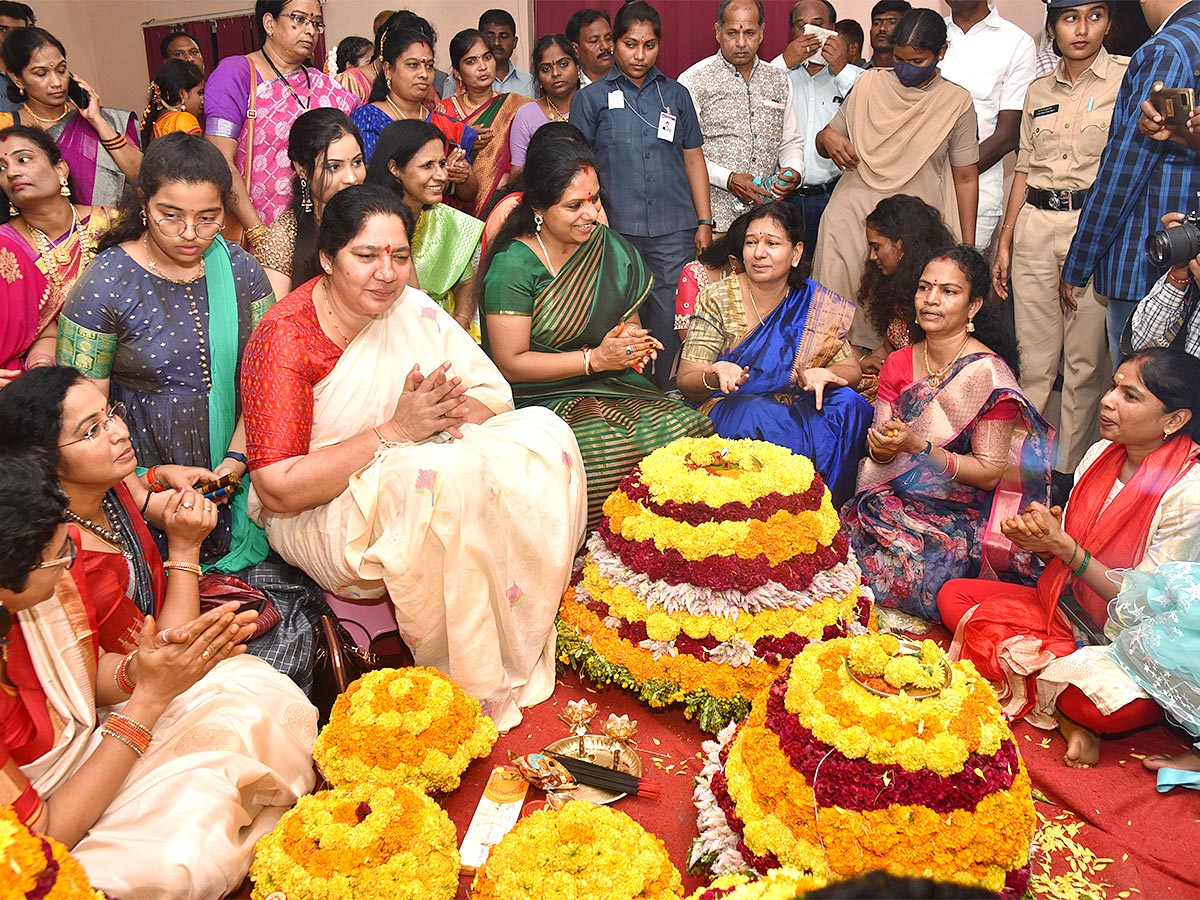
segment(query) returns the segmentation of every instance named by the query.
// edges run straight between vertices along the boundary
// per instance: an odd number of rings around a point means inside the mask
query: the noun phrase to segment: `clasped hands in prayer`
[[[628,368],[641,372],[647,363],[656,359],[658,351],[663,349],[663,344],[653,337],[648,330],[630,322],[620,322],[607,332],[600,344],[591,351],[589,359],[590,367],[593,372],[606,371],[617,371]]]
[[[1061,506],[1048,507],[1042,503],[1034,502],[1027,506],[1021,514],[1003,519],[1000,524],[1001,533],[1021,549],[1031,552],[1045,560],[1055,557],[1066,560],[1076,552],[1077,542],[1062,529],[1063,510]]]

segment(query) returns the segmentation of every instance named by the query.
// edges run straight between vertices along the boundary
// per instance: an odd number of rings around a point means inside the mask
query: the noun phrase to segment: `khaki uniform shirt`
[[[1129,64],[1128,57],[1112,55],[1102,48],[1090,67],[1072,85],[1065,74],[1065,60],[1060,59],[1052,72],[1034,80],[1028,89],[1022,114],[1020,140],[1016,171],[1027,173],[1028,187],[1049,190],[1081,190],[1089,188],[1096,178],[1102,153],[1109,137],[1116,98]]]

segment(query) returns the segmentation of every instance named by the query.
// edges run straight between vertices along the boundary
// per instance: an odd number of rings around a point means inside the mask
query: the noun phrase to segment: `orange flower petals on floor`
[[[810,643],[865,632],[874,626],[871,596],[843,537],[828,493],[809,460],[768,442],[715,438],[681,439],[647,456],[604,503],[604,519],[588,543],[584,568],[564,597],[558,624],[560,658],[597,684],[617,683],[654,707],[680,703],[702,728],[714,732],[747,713],[752,698],[782,673],[784,663]]]
[[[499,735],[493,720],[482,714],[479,702],[462,691],[450,678],[433,668],[413,667],[370,672],[355,681],[336,701],[328,724],[322,729],[314,748],[314,759],[325,778],[333,785],[353,784],[410,785],[429,794],[457,789],[461,776],[472,759],[487,756]]]

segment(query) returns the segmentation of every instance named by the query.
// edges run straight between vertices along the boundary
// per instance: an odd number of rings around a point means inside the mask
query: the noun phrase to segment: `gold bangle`
[[[1006,229],[1011,230],[1015,230],[1015,226],[1012,224],[1008,224],[1006,223],[1001,226],[1003,231]]]
[[[707,375],[708,373],[706,369],[705,371],[702,371],[702,384],[705,389],[712,391],[716,391],[720,389],[719,383],[714,387],[709,385],[707,381]]]
[[[173,571],[177,570],[191,573],[198,577],[202,576],[202,569],[199,564],[168,560],[163,563],[163,567],[169,575]]]
[[[259,224],[245,231],[245,237],[248,242],[255,245],[267,230],[268,226],[263,223]]]
[[[886,465],[895,459],[895,454],[886,458],[881,458],[876,455],[874,449],[868,445],[868,454],[872,460],[880,464]]]

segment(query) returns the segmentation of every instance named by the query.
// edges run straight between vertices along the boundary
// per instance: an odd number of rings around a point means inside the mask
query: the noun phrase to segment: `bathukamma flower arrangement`
[[[520,820],[514,828],[493,848],[484,866],[477,872],[472,888],[472,900],[681,900],[683,893],[681,875],[671,862],[663,842],[621,811],[579,800],[571,800],[560,810],[544,809]]]
[[[413,667],[372,671],[357,679],[335,702],[328,724],[322,729],[314,748],[314,759],[325,778],[332,784],[410,785],[431,794],[458,788],[462,774],[473,759],[487,756],[499,735],[493,720],[482,713],[480,703],[457,686],[449,677],[430,667]]]
[[[104,893],[92,889],[81,865],[70,854],[65,846],[52,838],[34,832],[23,823],[12,808],[0,806],[0,891],[0,895],[6,899],[35,898],[39,900],[104,900]]]
[[[931,877],[1019,897],[1027,885],[1030,845],[1035,825],[1030,781],[993,689],[968,662],[949,662],[932,643],[908,646],[890,636],[868,635],[810,645],[795,659],[790,670],[755,700],[750,716],[703,745],[707,760],[694,790],[700,836],[693,845],[689,862],[708,865],[713,872],[766,871],[781,864],[823,874],[832,880],[878,869],[902,876]]]
[[[687,900],[793,900],[809,892],[826,886],[826,879],[811,872],[803,872],[793,868],[781,867],[759,877],[742,874],[723,875],[691,895]]]
[[[785,662],[811,642],[865,632],[873,626],[872,601],[822,481],[808,459],[765,441],[683,438],[647,456],[605,501],[601,524],[588,542],[586,562],[563,599],[558,626],[560,659],[597,684],[617,683],[654,707],[677,703],[706,730],[714,732],[747,713],[751,699],[779,674]]]
[[[253,900],[265,900],[273,895],[313,900],[452,900],[457,890],[460,866],[456,829],[445,811],[416,787],[363,784],[333,789],[302,797],[269,834],[258,840],[250,873]]]

